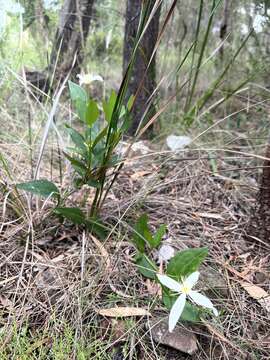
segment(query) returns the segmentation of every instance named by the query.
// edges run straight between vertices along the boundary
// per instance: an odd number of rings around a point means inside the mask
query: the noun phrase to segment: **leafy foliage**
[[[167,275],[174,277],[178,280],[182,278],[186,277],[197,270],[206,257],[208,253],[208,248],[195,248],[193,249],[188,249],[177,253],[170,261],[167,268]]]
[[[159,229],[156,231],[154,235],[152,235],[148,225],[148,218],[147,214],[142,214],[135,225],[134,230],[133,237],[133,241],[138,250],[142,253],[146,252],[145,251],[145,244],[147,244],[150,248],[151,249],[157,248],[159,246],[163,236],[164,236],[166,231],[166,227],[165,225],[161,225]]]
[[[23,190],[34,194],[39,196],[46,197],[46,198],[50,196],[58,198],[60,197],[60,193],[58,188],[57,188],[55,184],[47,180],[35,180],[33,181],[26,182],[24,183],[20,183],[16,185],[17,189]]]

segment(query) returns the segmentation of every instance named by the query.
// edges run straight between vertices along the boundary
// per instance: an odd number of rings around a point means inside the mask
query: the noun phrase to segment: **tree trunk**
[[[258,237],[261,240],[270,243],[270,138],[269,138],[266,150],[265,157],[268,159],[264,161],[262,177],[261,178],[260,189],[258,193],[257,204],[254,213],[251,218],[248,234]]]
[[[83,51],[89,30],[94,0],[65,0],[60,14],[59,25],[56,34],[51,56],[49,69],[52,73],[56,68],[56,77],[59,81],[63,79],[71,69],[73,74],[79,73],[83,58]],[[75,56],[76,58],[74,63]]]
[[[220,38],[223,42],[226,37],[228,32],[229,22],[229,0],[224,0],[224,9],[223,18],[220,27]],[[220,56],[221,61],[223,61],[224,53],[224,43],[223,43],[219,50]]]
[[[73,77],[80,72],[80,69],[84,56],[83,52],[89,30],[94,0],[65,0],[60,12],[59,23],[56,33],[50,57],[50,63],[45,75],[46,80],[44,85],[42,81],[43,88],[42,90],[47,92],[49,89],[49,83],[54,90],[60,82],[61,83],[70,70]],[[36,81],[42,77],[40,72],[36,72],[36,80],[32,72],[29,81],[39,87],[40,82]],[[28,80],[28,73],[25,74]]]
[[[139,45],[137,52],[131,77],[128,88],[127,97],[131,95],[135,95],[147,68],[150,60],[157,40],[159,28],[160,8],[162,7],[159,6],[144,35]],[[133,107],[133,117],[132,124],[129,130],[129,135],[134,135],[141,122],[145,112],[149,106],[146,117],[142,120],[147,121],[155,112],[154,105],[149,103],[149,98],[155,89],[156,87],[156,57],[154,56],[145,77],[143,85],[138,94]],[[123,59],[123,72],[125,73],[130,60],[139,23],[142,1],[143,0],[127,0],[126,15]],[[154,0],[149,0],[152,9],[156,1]]]

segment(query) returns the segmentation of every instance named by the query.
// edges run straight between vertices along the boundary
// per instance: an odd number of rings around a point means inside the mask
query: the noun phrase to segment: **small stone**
[[[198,349],[197,338],[193,332],[187,329],[177,325],[171,333],[168,330],[168,320],[166,319],[164,320],[157,319],[149,321],[149,325],[150,331],[150,335],[156,343],[168,346],[182,352],[186,353],[190,355],[194,354]]]

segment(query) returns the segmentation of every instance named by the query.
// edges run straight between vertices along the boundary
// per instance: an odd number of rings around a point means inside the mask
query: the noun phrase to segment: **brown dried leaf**
[[[97,310],[97,313],[100,315],[108,317],[114,317],[114,318],[118,317],[122,317],[141,316],[151,316],[151,315],[146,309],[133,307],[113,307],[115,308],[101,309]]]
[[[267,312],[270,312],[270,296],[265,290],[258,286],[247,282],[241,282],[241,285],[251,297],[259,302],[261,306],[265,308]]]

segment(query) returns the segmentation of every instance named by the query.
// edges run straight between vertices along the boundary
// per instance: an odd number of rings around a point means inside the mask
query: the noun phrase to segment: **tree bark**
[[[127,98],[131,95],[135,95],[147,68],[153,52],[158,36],[159,26],[160,10],[161,6],[159,6],[142,39],[138,48],[127,93]],[[147,114],[143,121],[147,121],[155,112],[154,105],[149,103],[149,98],[155,89],[156,87],[156,57],[154,56],[146,74],[143,85],[139,92],[134,104],[132,113],[133,117],[132,124],[128,131],[129,135],[134,135],[140,124],[146,110],[148,109]],[[123,60],[123,72],[125,73],[131,57],[138,28],[142,3],[142,0],[127,0],[124,43]],[[154,0],[149,0],[152,10],[156,1]]]
[[[270,243],[270,138],[269,138],[266,150],[265,157],[268,159],[264,160],[263,168],[263,172],[261,177],[260,188],[258,193],[257,202],[254,213],[251,217],[248,234],[258,237],[261,240]]]

